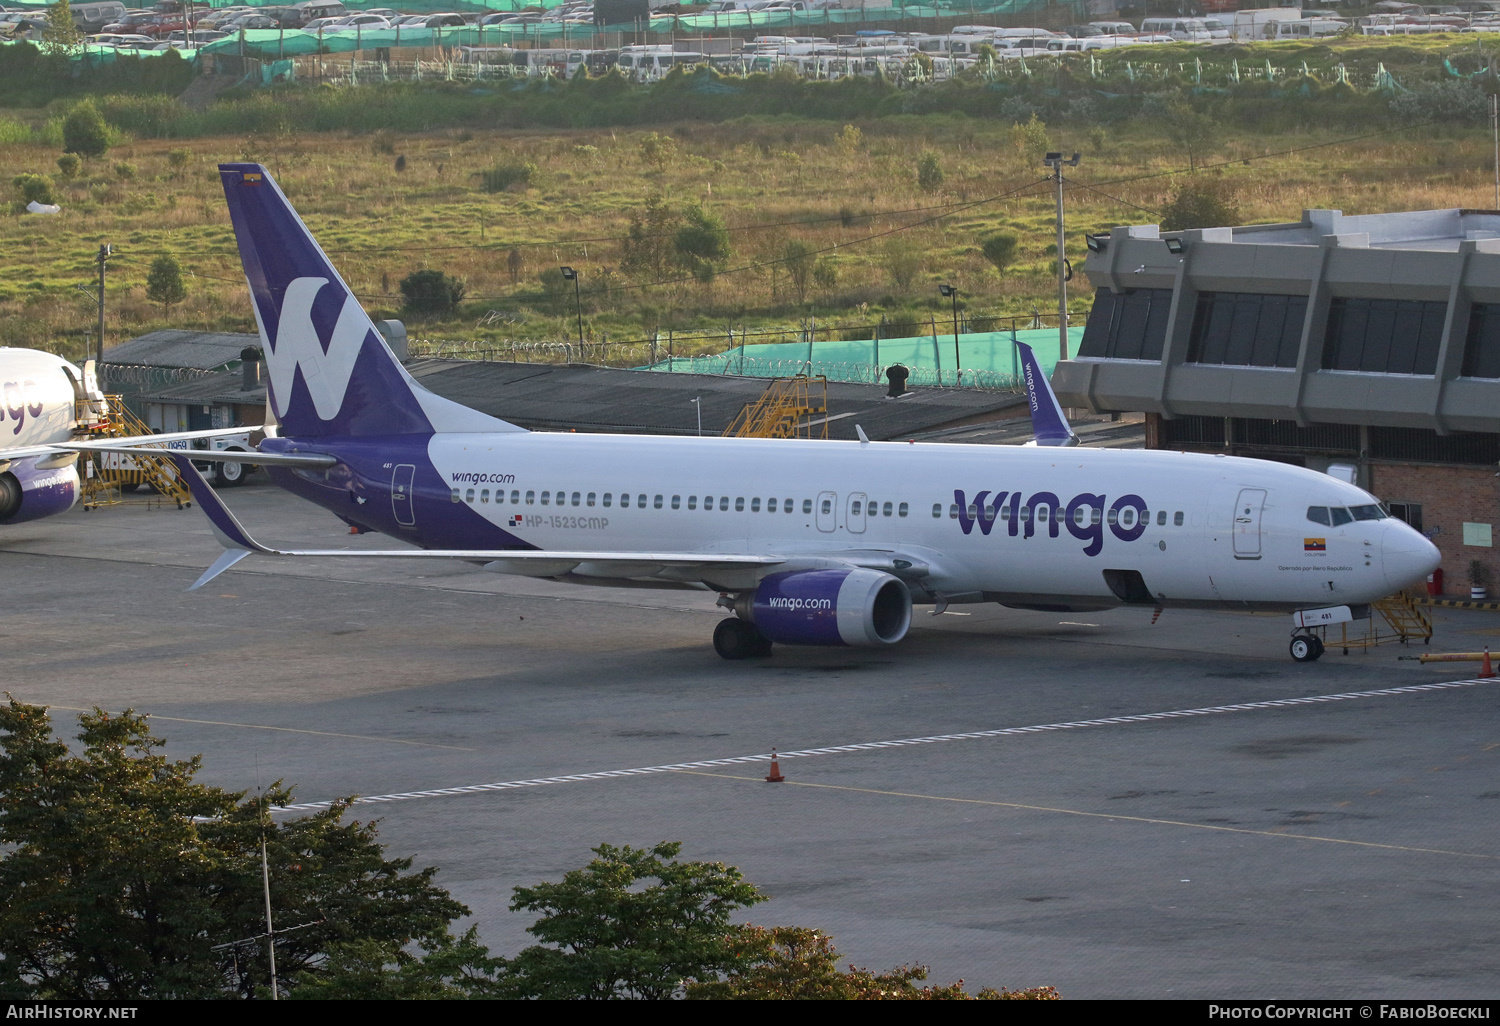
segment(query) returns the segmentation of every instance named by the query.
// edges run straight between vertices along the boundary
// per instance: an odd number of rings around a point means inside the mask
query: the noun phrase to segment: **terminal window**
[[[1191,335],[1188,359],[1189,363],[1290,368],[1296,366],[1308,298],[1301,296],[1203,292],[1199,294]]]
[[[1134,289],[1118,295],[1106,288],[1096,290],[1094,303],[1087,320],[1083,339],[1079,347],[1079,356],[1086,357],[1147,360],[1160,361],[1163,352],[1167,322],[1172,302],[1172,289]]]
[[[1434,375],[1447,307],[1447,302],[1335,297],[1331,302],[1325,338],[1323,369],[1422,375]]]
[[[1462,376],[1482,378],[1500,378],[1500,304],[1473,304],[1467,335],[1462,370]]]

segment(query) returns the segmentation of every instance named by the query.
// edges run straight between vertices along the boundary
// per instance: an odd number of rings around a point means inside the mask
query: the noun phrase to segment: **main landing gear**
[[[716,652],[727,661],[770,656],[773,644],[753,624],[735,617],[730,617],[720,621],[714,632],[713,641]]]
[[[1321,657],[1325,649],[1323,641],[1315,635],[1310,633],[1301,633],[1293,636],[1290,645],[1290,654],[1295,661],[1302,662],[1312,662]]]

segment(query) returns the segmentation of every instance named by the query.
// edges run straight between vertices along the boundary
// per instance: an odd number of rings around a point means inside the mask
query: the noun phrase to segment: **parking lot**
[[[1395,646],[1298,665],[1287,658],[1288,617],[1167,611],[1153,627],[1148,609],[1068,616],[973,606],[919,619],[908,642],[890,651],[779,649],[770,660],[724,663],[708,642],[721,612],[707,593],[589,588],[495,576],[467,566],[250,559],[195,594],[183,591],[220,551],[199,512],[121,506],[6,528],[0,537],[6,684],[19,699],[53,705],[65,731],[73,708],[149,711],[171,755],[204,754],[203,780],[239,790],[281,777],[308,803],[345,795],[400,796],[356,810],[377,817],[391,850],[442,868],[438,880],[471,907],[486,944],[507,955],[526,943],[529,918],[507,912],[510,890],[582,865],[592,845],[682,840],[684,857],[736,864],[773,899],[750,911],[751,921],[827,928],[847,960],[877,968],[913,961],[932,965],[934,979],[1013,987],[1055,984],[1066,997],[1473,997],[1498,990],[1500,684],[1460,682],[1478,668],[1398,661]],[[261,483],[224,493],[250,530],[269,544],[377,546],[379,539],[350,537],[333,517]],[[1439,609],[1434,649],[1470,650],[1500,641],[1500,615]],[[762,755],[776,746],[787,781],[769,785]]]

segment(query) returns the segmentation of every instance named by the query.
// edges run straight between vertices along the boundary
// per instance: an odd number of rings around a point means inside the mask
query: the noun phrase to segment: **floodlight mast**
[[[1061,152],[1048,152],[1042,161],[1043,165],[1052,170],[1052,177],[1056,184],[1056,231],[1059,326],[1059,360],[1065,360],[1069,358],[1068,341],[1068,322],[1066,272],[1068,266],[1065,257],[1065,224],[1063,186],[1064,180],[1062,170],[1063,166],[1076,167],[1080,161],[1080,154],[1075,151],[1070,159],[1064,159]]]

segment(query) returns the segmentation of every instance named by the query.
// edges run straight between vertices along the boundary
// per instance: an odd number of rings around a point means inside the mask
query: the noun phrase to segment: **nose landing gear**
[[[1299,662],[1314,662],[1325,652],[1324,644],[1320,638],[1310,633],[1300,633],[1293,636],[1289,647],[1292,658]]]

